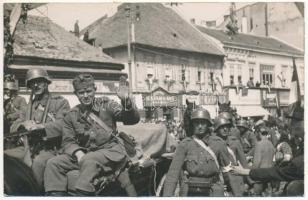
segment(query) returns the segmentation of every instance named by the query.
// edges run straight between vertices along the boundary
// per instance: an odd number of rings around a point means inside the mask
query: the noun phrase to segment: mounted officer
[[[184,139],[178,146],[167,175],[164,186],[164,196],[174,196],[174,192],[181,175],[182,170],[184,170],[183,174],[187,177],[183,177],[184,182],[182,188],[183,191],[180,192],[182,196],[224,196],[223,186],[219,175],[220,175],[218,159],[212,149],[208,146],[207,142],[211,136],[211,132],[210,127],[213,125],[208,111],[201,108],[193,110],[191,115],[193,135]]]
[[[47,72],[42,69],[31,69],[27,71],[26,78],[26,85],[31,91],[30,99],[25,112],[20,119],[16,120],[10,129],[13,131],[23,129],[30,132],[35,132],[37,133],[22,138],[24,146],[20,145],[13,149],[6,150],[5,153],[9,155],[23,160],[27,165],[31,167],[40,186],[43,187],[43,177],[46,164],[48,159],[54,157],[56,153],[55,148],[60,145],[62,133],[62,122],[65,114],[69,111],[70,107],[68,101],[61,96],[51,94],[48,89],[48,86],[51,82]]]
[[[96,189],[93,182],[96,177],[106,175],[106,173],[112,173],[117,168],[127,162],[127,153],[116,137],[116,122],[121,121],[127,125],[132,125],[138,123],[140,118],[136,107],[128,94],[128,87],[124,86],[120,88],[117,94],[121,101],[121,105],[111,100],[106,97],[102,98],[95,97],[96,87],[94,83],[94,78],[89,74],[80,74],[74,78],[73,82],[74,92],[81,103],[76,106],[68,113],[64,119],[63,132],[63,140],[62,144],[64,153],[48,161],[45,173],[45,189],[47,195],[58,196],[65,196],[67,191],[67,177],[66,173],[72,170],[80,170],[80,174],[75,185],[77,195],[82,196],[94,196]],[[88,122],[89,117],[92,119],[93,123]]]
[[[4,85],[3,83],[4,89],[4,96],[3,94],[4,100],[3,102],[4,106],[4,133],[6,134],[10,132],[10,128],[11,126],[17,119],[22,118],[23,111],[22,111],[26,106],[26,100],[22,97],[18,95],[18,82],[11,76],[7,77],[5,77]]]

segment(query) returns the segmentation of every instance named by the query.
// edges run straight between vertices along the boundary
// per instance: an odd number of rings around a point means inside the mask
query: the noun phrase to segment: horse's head
[[[231,102],[229,101],[226,103],[220,103],[218,100],[219,112],[218,110],[219,113],[226,112],[232,112],[232,108],[230,106]]]
[[[195,101],[191,102],[187,99],[186,100],[187,110],[190,111],[191,111],[196,108],[196,104]]]

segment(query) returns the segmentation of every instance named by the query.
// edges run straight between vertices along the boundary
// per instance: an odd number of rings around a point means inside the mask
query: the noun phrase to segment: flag
[[[300,89],[299,80],[296,67],[295,60],[293,57],[293,72],[290,89],[289,104],[288,108],[288,112],[287,117],[300,120],[303,120],[303,109],[301,105],[301,100]]]
[[[289,102],[290,105],[297,102],[300,102],[301,98],[300,91],[299,80],[296,67],[295,60],[293,57],[293,74],[292,76],[290,89]]]

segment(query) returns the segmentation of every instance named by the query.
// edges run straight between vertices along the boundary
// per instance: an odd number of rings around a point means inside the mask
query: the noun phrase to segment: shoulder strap
[[[41,123],[45,123],[47,118],[48,111],[50,104],[51,95],[49,95],[48,98],[46,105],[44,109],[43,116],[41,122]]]
[[[236,163],[237,163],[237,160],[235,155],[232,149],[228,146],[227,147],[228,151],[231,155]]]
[[[220,169],[219,164],[217,158],[215,154],[209,146],[207,146],[204,142],[199,139],[195,137],[193,137],[194,141],[196,142],[204,149],[212,156],[218,168],[219,169]]]
[[[92,112],[89,112],[88,117],[92,120],[96,122],[100,127],[101,125],[101,129],[102,128],[107,132],[113,132],[113,129],[108,126],[96,115]]]

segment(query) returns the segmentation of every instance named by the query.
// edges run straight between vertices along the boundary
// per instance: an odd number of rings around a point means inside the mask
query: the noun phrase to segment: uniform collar
[[[46,94],[45,92],[41,98],[36,98],[39,96],[35,96],[34,101],[34,102],[36,106],[41,105],[45,107],[47,105],[47,101],[48,101],[50,95],[48,91]]]

